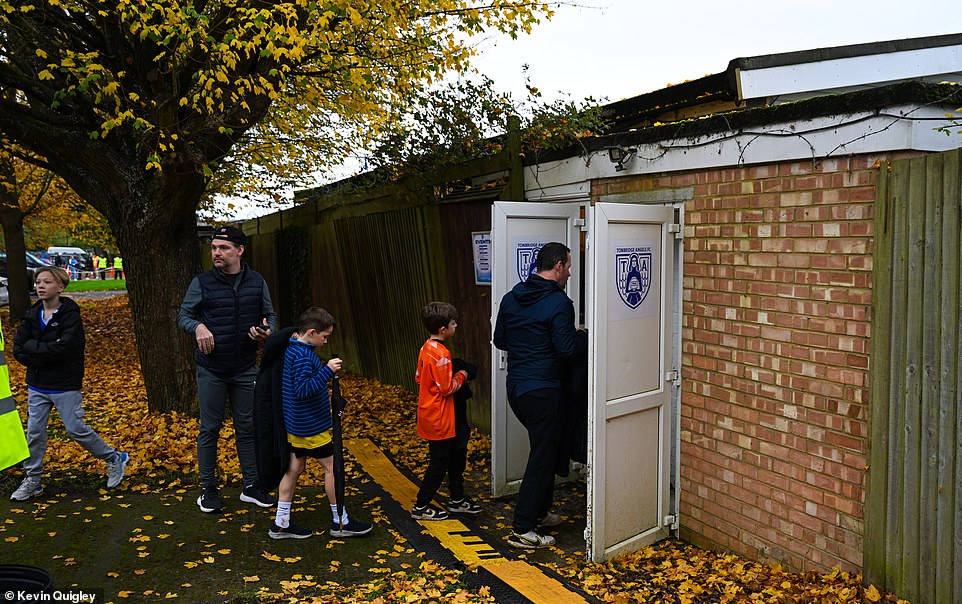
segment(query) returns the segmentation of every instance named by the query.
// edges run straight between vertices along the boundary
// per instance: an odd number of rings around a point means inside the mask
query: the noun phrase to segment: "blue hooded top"
[[[550,388],[562,388],[565,360],[575,355],[577,342],[573,302],[555,281],[531,274],[527,280],[519,283],[501,299],[493,340],[495,347],[508,352],[507,388],[509,396],[516,397],[537,389]]]

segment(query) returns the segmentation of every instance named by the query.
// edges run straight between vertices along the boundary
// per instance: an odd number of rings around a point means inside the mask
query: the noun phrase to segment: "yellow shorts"
[[[307,437],[296,436],[288,433],[288,442],[291,446],[292,450],[297,457],[302,457],[307,456],[319,458],[328,457],[333,455],[332,433],[330,429],[319,434]]]

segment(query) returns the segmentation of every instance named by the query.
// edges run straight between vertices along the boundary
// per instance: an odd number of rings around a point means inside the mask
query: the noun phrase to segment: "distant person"
[[[324,469],[324,486],[332,514],[331,536],[340,538],[366,535],[373,529],[373,524],[350,518],[344,503],[337,501],[334,477],[334,447],[332,430],[333,424],[328,383],[341,368],[342,360],[335,357],[323,365],[315,350],[325,345],[334,328],[334,319],[327,310],[312,306],[302,313],[299,319],[297,332],[292,334],[284,355],[282,381],[282,404],[290,455],[289,465],[278,487],[278,500],[275,518],[268,535],[274,539],[303,539],[312,536],[312,530],[290,523],[294,489],[298,479],[305,469],[307,456],[319,459]],[[338,503],[343,510],[338,515]]]
[[[64,260],[61,254],[60,253],[56,253],[54,257],[54,263],[53,261],[54,266],[60,267],[63,268],[65,264]]]
[[[276,502],[257,487],[257,471],[254,440],[253,411],[254,384],[258,369],[256,363],[258,347],[276,328],[276,318],[267,284],[260,274],[250,269],[243,259],[247,236],[235,227],[221,227],[214,233],[211,243],[212,268],[192,280],[184,297],[177,320],[179,328],[195,336],[197,347],[195,355],[200,416],[198,440],[198,466],[202,488],[197,504],[203,513],[217,512],[223,507],[217,474],[217,449],[220,432],[228,407],[232,413],[237,451],[243,477],[241,501],[269,508]]]
[[[125,275],[124,271],[122,258],[119,256],[115,256],[113,259],[114,279],[125,279]]]
[[[418,387],[417,427],[419,436],[428,441],[429,461],[411,513],[412,518],[423,520],[443,520],[448,518],[448,512],[473,515],[482,512],[480,507],[465,496],[463,475],[466,465],[468,439],[470,428],[465,417],[457,418],[455,393],[467,387],[466,383],[473,368],[455,369],[451,354],[444,342],[456,334],[458,316],[456,308],[451,303],[434,301],[428,304],[421,311],[422,322],[429,334],[419,353],[415,377]],[[449,486],[449,500],[446,511],[431,504],[446,474]],[[457,419],[462,419],[460,430]]]
[[[85,335],[78,305],[71,299],[61,295],[71,279],[61,267],[42,267],[35,273],[35,289],[38,299],[21,322],[14,339],[14,358],[27,367],[28,402],[27,439],[30,456],[23,464],[27,475],[10,498],[20,502],[43,493],[41,480],[43,460],[47,446],[47,426],[52,408],[56,407],[67,434],[94,456],[107,462],[107,488],[114,488],[122,481],[130,455],[109,446],[83,421],[82,388],[84,369]]]
[[[571,258],[570,250],[563,243],[551,242],[541,247],[536,258],[536,270],[502,297],[493,336],[494,346],[508,352],[507,379],[507,396],[511,409],[528,434],[530,449],[514,512],[513,531],[507,540],[510,545],[524,549],[532,549],[554,545],[553,536],[540,534],[537,530],[559,524],[562,518],[552,510],[554,479],[563,442],[565,425],[565,395],[563,386],[566,362],[578,353],[578,341],[573,304],[564,289],[570,276]]]
[[[97,268],[100,274],[100,280],[107,280],[107,259],[106,255],[101,257],[100,257],[98,261]]]

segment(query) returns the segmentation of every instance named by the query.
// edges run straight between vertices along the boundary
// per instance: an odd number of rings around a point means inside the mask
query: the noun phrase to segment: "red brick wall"
[[[862,563],[862,525],[867,447],[873,215],[876,161],[895,157],[864,156],[845,158],[596,181],[594,195],[692,187],[695,195],[685,206],[681,455],[681,537],[695,544],[737,553],[757,560],[778,561],[795,570],[829,569],[860,570]]]

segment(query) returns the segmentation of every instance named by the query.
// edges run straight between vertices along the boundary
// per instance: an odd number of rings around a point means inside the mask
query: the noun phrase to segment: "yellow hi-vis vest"
[[[8,367],[4,353],[4,342],[1,330],[0,332],[0,470],[7,468],[22,461],[28,457],[29,453],[21,419],[11,392]]]

